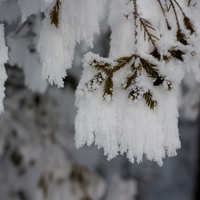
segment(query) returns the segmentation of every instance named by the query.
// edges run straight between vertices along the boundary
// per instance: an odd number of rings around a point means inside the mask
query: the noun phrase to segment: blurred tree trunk
[[[195,198],[193,199],[198,200],[200,200],[200,114],[199,112],[198,123],[199,123],[198,126],[198,136],[197,141],[198,139],[197,143],[198,141],[197,148],[197,152],[198,150],[197,155],[197,166],[196,170],[197,168],[196,179],[196,183],[195,194]]]

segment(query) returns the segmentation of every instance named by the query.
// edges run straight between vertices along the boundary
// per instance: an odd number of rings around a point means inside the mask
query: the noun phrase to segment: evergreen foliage
[[[164,75],[160,74],[158,65],[153,62],[148,60],[144,58],[137,53],[137,45],[138,27],[136,21],[138,17],[140,24],[140,31],[144,33],[144,41],[147,39],[152,44],[154,49],[149,54],[160,62],[163,60],[167,63],[173,58],[184,62],[184,56],[186,52],[181,50],[177,47],[172,46],[168,51],[168,55],[161,55],[160,51],[156,42],[160,39],[152,32],[156,33],[157,31],[149,20],[140,17],[137,11],[137,0],[132,0],[134,9],[133,7],[134,24],[133,24],[135,31],[135,43],[136,49],[131,56],[127,57],[121,57],[113,61],[118,64],[113,66],[109,63],[93,59],[92,63],[87,63],[98,71],[101,71],[91,79],[86,85],[86,90],[92,92],[93,88],[97,89],[96,85],[100,86],[104,80],[103,99],[106,100],[108,95],[112,98],[113,94],[114,85],[112,80],[115,72],[121,69],[125,66],[129,66],[130,62],[133,62],[131,66],[133,74],[127,74],[126,81],[121,84],[123,90],[131,89],[128,98],[133,99],[131,100],[139,99],[142,94],[146,102],[147,106],[148,106],[153,110],[158,103],[152,99],[153,95],[149,90],[145,92],[147,90],[139,86],[136,80],[137,77],[141,76],[142,68],[146,72],[147,76],[153,79],[153,86],[159,86],[165,83],[169,92],[172,88],[172,82]],[[177,41],[184,45],[189,45],[187,38],[185,34],[181,29],[179,19],[177,15],[176,6],[180,9],[182,14],[185,27],[191,34],[195,33],[194,26],[189,18],[185,14],[181,7],[176,0],[169,0],[170,4],[168,5],[166,0],[165,6],[166,8],[165,10],[161,0],[156,0],[159,4],[165,19],[167,28],[170,32],[171,27],[167,18],[166,12],[169,12],[171,7],[173,10],[177,26],[177,30],[176,35]],[[128,21],[130,14],[124,16]],[[136,60],[140,59],[139,60],[139,64],[137,60],[137,67],[136,65]],[[104,73],[104,76],[101,75]]]
[[[158,74],[159,70],[155,67],[158,66],[150,62],[149,61],[142,58],[140,58],[140,59],[142,66],[150,77],[154,78],[159,76]]]
[[[61,3],[60,0],[57,0],[55,5],[52,9],[49,14],[50,15],[51,25],[54,25],[57,29],[59,26],[59,12]]]
[[[146,40],[146,34],[148,37],[148,41],[151,41],[154,46],[155,46],[156,39],[157,40],[159,40],[157,37],[150,33],[150,31],[148,29],[156,31],[154,27],[153,29],[153,25],[147,20],[143,18],[140,18],[141,27],[141,31],[143,27],[144,31],[144,40]]]
[[[168,50],[168,51],[171,55],[173,57],[183,62],[184,61],[183,56],[184,54],[185,56],[185,52],[182,51],[178,49],[177,51],[174,46],[173,48],[172,46],[172,50]]]
[[[122,84],[122,88],[125,90],[128,89],[131,85],[132,83],[133,85],[135,78],[136,80],[137,74],[137,69],[135,69],[134,72],[134,74],[128,77],[127,78],[125,85],[124,87]]]
[[[106,79],[104,87],[104,95],[103,93],[104,101],[107,97],[107,95],[110,95],[112,100],[113,87],[112,74]]]
[[[159,62],[161,58],[161,56],[157,48],[153,48],[155,49],[149,54],[151,55],[157,59],[158,59]]]
[[[188,43],[185,35],[180,28],[179,30],[178,28],[176,36],[177,37],[177,41],[178,41],[184,45],[188,45]]]
[[[147,106],[148,106],[152,109],[154,109],[156,107],[157,103],[157,101],[153,100],[153,96],[151,92],[148,90],[148,92],[144,93],[143,96],[146,102]]]
[[[99,73],[95,75],[93,79],[92,79],[87,83],[86,84],[87,91],[92,92],[96,90],[103,82],[105,79],[101,72],[99,72]]]
[[[84,71],[76,91],[76,105],[79,111],[75,120],[76,137],[76,146],[80,147],[86,143],[90,145],[94,142],[100,148],[104,148],[104,153],[110,159],[114,157],[119,153],[127,153],[128,158],[133,162],[135,157],[140,163],[144,152],[148,159],[157,161],[161,165],[166,150],[169,156],[176,155],[176,149],[180,147],[178,136],[177,119],[178,115],[177,106],[177,88],[185,73],[190,71],[194,73],[196,80],[200,79],[198,68],[200,52],[198,48],[199,38],[199,29],[197,21],[199,17],[198,11],[200,4],[193,8],[195,1],[181,0],[91,0],[37,0],[38,4],[31,0],[18,0],[21,9],[23,14],[22,21],[32,14],[40,12],[44,12],[42,25],[39,17],[36,28],[30,24],[36,21],[28,19],[27,26],[23,25],[7,40],[12,53],[12,46],[16,47],[16,36],[20,39],[27,35],[27,41],[24,47],[28,47],[27,54],[21,53],[9,56],[13,63],[24,65],[25,73],[32,82],[37,82],[32,74],[42,75],[42,78],[49,80],[50,84],[56,84],[60,87],[64,87],[64,83],[71,82],[67,79],[63,80],[67,74],[66,70],[72,67],[76,43],[82,41],[93,48],[93,35],[100,32],[99,23],[105,16],[112,32],[111,37],[109,58],[103,58],[92,53],[86,55],[83,63]],[[24,162],[18,154],[13,154],[10,160],[18,168],[17,173],[21,176],[28,171],[22,168]],[[38,187],[44,195],[49,193],[47,186],[48,179],[46,174],[42,174],[40,182],[37,178]],[[11,59],[15,57],[28,57],[30,53],[32,55],[27,59],[19,62],[17,58]],[[5,52],[1,64],[6,62],[7,48],[2,48]],[[1,38],[4,42],[4,27],[1,25]],[[34,67],[41,61],[41,69],[35,71]],[[2,83],[1,94],[1,100],[4,96],[4,88]],[[34,103],[39,104],[40,100],[36,95]],[[41,83],[34,87],[41,91]],[[3,84],[7,76],[3,75],[1,80]],[[54,180],[59,183],[63,181],[58,177]],[[77,47],[77,51],[84,51],[85,49]],[[76,87],[75,81],[72,81],[72,86]],[[157,107],[154,112],[149,110]],[[30,1],[25,6],[24,1]],[[32,57],[38,52],[38,57]],[[20,190],[20,197],[24,196]],[[187,8],[187,3],[192,6]],[[86,194],[84,199],[89,199]],[[38,63],[34,61],[38,58]],[[194,21],[197,27],[193,25]]]
[[[191,21],[187,16],[184,16],[184,23],[187,30],[190,30],[190,34],[191,34],[195,33],[194,26]]]

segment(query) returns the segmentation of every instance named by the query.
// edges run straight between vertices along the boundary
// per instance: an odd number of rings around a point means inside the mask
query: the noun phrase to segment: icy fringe
[[[110,5],[109,16],[108,20],[112,30],[110,54],[109,58],[104,59],[92,53],[86,54],[83,63],[84,70],[78,87],[76,93],[76,104],[78,111],[75,122],[75,140],[77,149],[85,144],[90,145],[94,142],[98,147],[104,149],[104,154],[107,155],[109,160],[115,157],[120,153],[126,153],[129,160],[134,163],[135,158],[138,163],[142,161],[144,153],[148,159],[156,161],[160,166],[164,164],[162,160],[166,155],[171,156],[177,155],[176,150],[181,147],[180,143],[177,122],[178,122],[177,89],[186,72],[193,72],[197,81],[200,81],[199,57],[200,59],[199,44],[199,29],[195,29],[196,33],[191,35],[189,30],[183,29],[186,37],[190,45],[185,45],[177,41],[176,35],[177,27],[176,20],[171,16],[174,16],[172,9],[167,13],[171,28],[166,26],[166,22],[157,0],[152,1],[141,0],[137,1],[139,14],[142,19],[147,19],[152,24],[156,31],[150,31],[160,40],[154,40],[160,54],[161,62],[158,57],[149,54],[156,48],[151,41],[144,40],[144,33],[140,29],[140,22],[137,18],[136,24],[139,28],[136,31],[141,31],[135,36],[133,9],[133,1],[112,0]],[[101,74],[101,70],[106,70],[99,67],[100,66],[110,67],[111,72],[116,64],[115,61],[121,57],[129,57],[134,53],[156,65],[161,75],[170,81],[172,88],[168,88],[168,92],[166,83],[159,84],[155,85],[155,80],[152,81],[145,70],[141,71],[141,76],[136,81],[136,86],[141,87],[152,92],[152,101],[156,99],[157,105],[153,111],[146,104],[144,98],[136,98],[132,100],[128,97],[130,91],[121,89],[127,77],[131,72],[131,68],[134,62],[139,66],[137,59],[133,58],[122,68],[113,74],[110,80],[110,95],[105,95],[107,88],[104,84],[106,77],[109,76],[109,71]],[[199,5],[193,8],[187,8],[185,2],[178,1],[191,20],[198,22],[199,14],[197,13]],[[177,57],[172,56],[173,50],[180,50],[183,54]],[[177,8],[177,14],[181,16],[181,11]],[[193,20],[192,13],[196,13],[195,20]],[[183,22],[179,26],[184,27]],[[164,5],[165,1],[161,1]],[[94,65],[98,63],[98,67]],[[171,56],[169,60],[167,58]]]
[[[63,87],[63,79],[66,75],[66,69],[72,68],[71,67],[74,56],[74,51],[76,43],[84,40],[89,47],[93,47],[93,36],[95,33],[99,33],[99,21],[105,16],[106,4],[106,0],[83,0],[85,1],[79,0],[74,1],[70,0],[61,0],[60,3],[61,3],[59,11],[59,27],[57,28],[51,25],[49,13],[55,3],[50,6],[46,14],[46,18],[43,20],[42,29],[38,45],[38,50],[40,54],[41,58],[42,66],[42,77],[48,80],[50,84],[55,84],[59,87]]]
[[[2,113],[4,111],[3,100],[5,96],[5,92],[4,94],[5,89],[4,84],[7,78],[6,71],[5,72],[4,62],[5,64],[8,60],[8,49],[5,44],[4,31],[4,25],[2,24],[0,24],[0,56],[1,54],[0,59],[0,113]]]

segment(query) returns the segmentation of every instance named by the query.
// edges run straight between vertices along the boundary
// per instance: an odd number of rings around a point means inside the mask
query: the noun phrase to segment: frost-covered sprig
[[[146,40],[146,34],[148,37],[148,41],[151,41],[154,47],[156,48],[156,43],[155,45],[156,40],[159,40],[156,36],[150,33],[149,29],[156,31],[155,30],[155,29],[151,23],[147,20],[143,18],[140,18],[141,28],[141,32],[143,28],[144,30],[144,40]]]
[[[146,101],[146,104],[152,109],[154,109],[157,104],[157,102],[152,100],[152,94],[148,89],[148,92],[143,88],[139,86],[136,80],[137,78],[138,77],[142,75],[142,71],[143,69],[146,73],[148,77],[153,78],[153,86],[157,86],[165,84],[166,86],[167,84],[167,89],[170,91],[172,88],[172,82],[166,79],[166,77],[159,74],[159,71],[156,65],[143,58],[138,57],[138,59],[131,66],[133,74],[128,75],[125,82],[124,81],[121,88],[125,90],[130,89],[131,91],[129,94],[128,98],[132,99],[134,101],[135,99],[139,100],[143,96]]]
[[[172,7],[174,13],[177,26],[178,30],[177,29],[176,35],[177,41],[184,45],[189,45],[189,43],[185,34],[181,28],[180,23],[177,12],[175,7],[175,3],[180,10],[183,16],[183,21],[186,29],[189,30],[191,35],[196,32],[193,24],[189,18],[186,15],[179,3],[175,0],[169,0],[170,4],[169,8],[167,10],[168,13],[171,7]],[[136,13],[137,9],[135,9],[136,6],[137,8],[137,1],[135,0],[134,2],[134,10],[133,14],[135,17],[135,18],[139,17],[140,24],[140,28],[144,33],[144,39],[145,41],[148,36],[148,42],[149,40],[152,44],[154,48],[154,49],[150,54],[156,58],[160,61],[161,57],[160,53],[158,50],[158,46],[156,43],[157,39],[158,41],[160,39],[154,34],[150,32],[152,31],[156,32],[156,30],[153,25],[150,21],[141,17],[140,17],[138,13]],[[171,27],[167,18],[166,12],[160,0],[156,0],[159,4],[165,19],[167,27],[170,32],[171,28]],[[181,50],[177,50],[177,52],[169,50],[169,52],[172,56],[173,57],[182,61],[183,61],[182,56],[181,57],[180,54],[184,55],[184,52],[181,52]],[[139,32],[135,31],[135,40],[137,41],[136,36],[137,38],[138,33]],[[135,29],[137,29],[136,23],[134,22]],[[167,59],[168,62],[170,60],[168,59]],[[179,54],[179,55],[175,55],[175,54]],[[168,4],[166,3],[165,3],[166,5]],[[174,48],[173,46],[172,49]],[[172,55],[171,53],[172,51]],[[165,59],[166,60],[166,56]]]
[[[191,34],[195,33],[194,26],[191,21],[185,14],[185,13],[179,3],[175,0],[173,0],[179,8],[181,11],[184,18],[184,20],[183,18],[184,24],[186,28],[186,29],[190,31],[190,35]]]
[[[60,0],[56,0],[56,4],[55,5],[52,9],[49,14],[50,16],[51,21],[51,25],[54,25],[57,29],[59,25],[59,12],[61,3]]]
[[[175,17],[178,30],[177,31],[176,35],[177,41],[178,41],[184,45],[189,45],[189,43],[188,42],[185,34],[182,30],[180,26],[180,22],[179,21],[178,16],[174,3],[175,1],[175,3],[181,11],[182,15],[183,13],[184,19],[183,17],[184,24],[186,29],[190,31],[190,35],[191,34],[195,33],[194,26],[191,21],[185,14],[182,8],[176,0],[169,0],[170,2],[170,7],[172,7]]]
[[[89,65],[85,68],[80,85],[77,91],[77,99],[76,104],[79,110],[75,123],[76,131],[76,144],[79,148],[86,143],[89,145],[94,141],[98,147],[102,147],[109,159],[114,157],[120,152],[121,154],[126,153],[131,162],[134,162],[133,156],[140,162],[144,153],[149,160],[155,160],[161,165],[166,153],[170,156],[176,155],[176,151],[180,146],[177,122],[178,111],[177,110],[177,86],[183,78],[186,71],[193,71],[198,77],[199,53],[197,46],[199,40],[195,41],[197,35],[198,40],[198,27],[193,26],[192,22],[195,18],[191,16],[191,20],[188,18],[190,9],[186,7],[188,3],[174,0],[153,0],[149,1],[129,0],[125,1],[117,0],[111,0],[108,21],[112,31],[111,38],[111,47],[109,57],[116,63],[112,65],[95,63],[91,65],[93,69],[89,69]],[[95,78],[95,70],[106,75],[97,92],[90,98],[85,98],[80,91],[81,87],[87,85],[88,78]],[[108,103],[102,100],[110,100],[111,94],[114,101]],[[85,111],[86,106],[89,111],[85,118]],[[127,60],[130,54],[130,61]],[[194,11],[199,11],[195,7]],[[122,55],[127,57],[120,58]],[[130,104],[127,102],[135,102]]]
[[[139,76],[142,76],[141,72],[144,71],[147,77],[153,78],[153,86],[157,86],[161,85],[165,82],[169,91],[171,90],[172,86],[172,82],[170,81],[164,76],[160,74],[156,64],[148,60],[141,57],[137,54],[132,55],[127,57],[122,57],[115,60],[111,63],[106,59],[101,58],[92,54],[95,58],[90,58],[88,62],[88,66],[90,66],[98,71],[98,72],[90,81],[86,83],[84,88],[82,90],[85,94],[97,90],[104,81],[103,94],[103,99],[108,101],[112,100],[114,84],[113,81],[113,77],[116,71],[123,69],[126,64],[128,66],[131,62],[130,68],[133,73],[130,74],[126,77],[126,81],[121,84],[123,90],[127,90],[127,89],[131,90],[128,97],[133,100],[140,100],[142,95],[146,101],[146,103],[152,110],[157,104],[157,102],[152,100],[152,92],[148,91],[140,86],[138,84],[136,80]]]
[[[126,64],[130,63],[130,62],[134,56],[132,55],[129,57],[122,57],[114,61],[112,64],[105,61],[106,59],[102,61],[102,60],[99,61],[95,59],[90,59],[93,60],[89,62],[88,65],[100,72],[94,76],[89,82],[85,84],[85,88],[82,90],[85,92],[92,92],[98,88],[104,82],[105,82],[104,86],[103,95],[104,100],[112,100],[113,92],[113,80],[112,80],[114,73],[123,68]],[[101,59],[103,58],[98,57]],[[110,96],[110,98],[107,97]],[[115,64],[114,66],[112,65]]]
[[[83,90],[84,92],[88,91],[86,92],[92,92],[99,88],[99,87],[103,82],[106,78],[107,76],[105,73],[101,72],[100,72],[94,76],[89,82],[85,84],[85,88]]]

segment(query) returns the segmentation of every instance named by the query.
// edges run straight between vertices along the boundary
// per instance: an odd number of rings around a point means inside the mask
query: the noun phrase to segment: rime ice
[[[98,147],[103,149],[109,160],[120,154],[126,153],[128,158],[132,162],[137,161],[138,163],[142,161],[144,155],[146,155],[147,159],[156,161],[159,165],[163,164],[162,158],[166,156],[175,156],[177,148],[181,148],[177,124],[178,120],[177,97],[177,87],[187,71],[195,72],[196,79],[199,80],[199,52],[197,44],[198,39],[184,28],[183,21],[179,25],[190,45],[185,45],[176,38],[177,25],[172,9],[165,14],[169,19],[168,23],[172,27],[170,31],[162,12],[157,1],[137,1],[138,16],[134,19],[134,10],[133,1],[125,1],[113,0],[110,4],[110,8],[108,17],[112,32],[111,39],[110,60],[115,60],[120,57],[127,57],[133,54],[139,55],[140,57],[132,61],[119,70],[112,76],[113,86],[112,102],[102,98],[105,92],[105,88],[104,83],[99,82],[98,87],[95,87],[94,91],[88,93],[83,91],[88,90],[87,85],[88,81],[90,82],[97,72],[91,64],[89,60],[96,59],[97,55],[87,54],[83,62],[84,68],[83,74],[76,93],[76,105],[78,108],[78,113],[75,122],[76,136],[75,134],[76,146],[79,148],[85,144],[90,145],[94,142]],[[151,91],[152,106],[155,106],[154,110],[150,109],[143,98],[147,91]],[[175,3],[177,15],[183,15]],[[184,8],[185,12],[189,11],[180,1],[180,5]],[[148,70],[150,66],[155,67],[155,71]],[[128,98],[127,90],[135,92],[130,93]],[[146,60],[151,64],[145,65]],[[160,2],[165,6],[164,0]],[[153,80],[148,75],[155,77]],[[137,69],[134,76],[133,72]],[[141,64],[144,69],[141,70]],[[156,8],[156,12],[152,12]],[[87,58],[91,55],[91,59]],[[123,88],[127,88],[126,92]],[[134,36],[136,32],[137,37]],[[146,39],[144,38],[145,33]]]
[[[85,144],[90,145],[94,142],[98,147],[103,149],[109,160],[120,154],[127,154],[128,159],[133,163],[135,159],[138,163],[142,161],[144,154],[150,160],[156,161],[160,165],[164,164],[162,160],[166,155],[175,156],[180,145],[178,129],[177,89],[186,72],[192,72],[196,80],[200,82],[200,71],[199,64],[200,52],[199,47],[200,43],[199,30],[200,13],[199,15],[200,2],[196,2],[195,6],[187,6],[186,2],[182,0],[171,1],[159,0],[60,0],[61,4],[57,18],[59,22],[57,28],[51,20],[50,13],[57,1],[53,0],[18,0],[18,4],[21,10],[23,22],[33,14],[44,12],[45,16],[40,27],[36,19],[36,29],[34,33],[41,36],[37,39],[27,40],[25,47],[29,49],[32,55],[26,51],[18,51],[18,44],[16,38],[20,39],[19,35],[23,32],[8,36],[8,46],[12,47],[10,53],[10,63],[23,66],[26,78],[26,85],[34,91],[45,91],[47,83],[41,79],[47,79],[50,83],[61,87],[65,86],[63,80],[67,75],[67,69],[71,68],[74,56],[75,47],[77,42],[85,41],[88,46],[93,47],[93,36],[100,33],[99,22],[106,17],[112,32],[111,37],[109,58],[102,58],[98,55],[91,53],[86,54],[83,63],[83,74],[76,92],[76,104],[78,111],[75,122],[75,143],[78,148]],[[2,100],[4,96],[4,83],[6,76],[3,65],[7,60],[7,50],[4,41],[2,24],[0,28],[1,52],[1,82],[2,86],[0,94]],[[6,21],[12,22],[13,18],[8,15]],[[32,60],[32,66],[28,64],[28,59]],[[1,104],[0,111],[4,110]],[[195,98],[199,98],[199,94]]]

